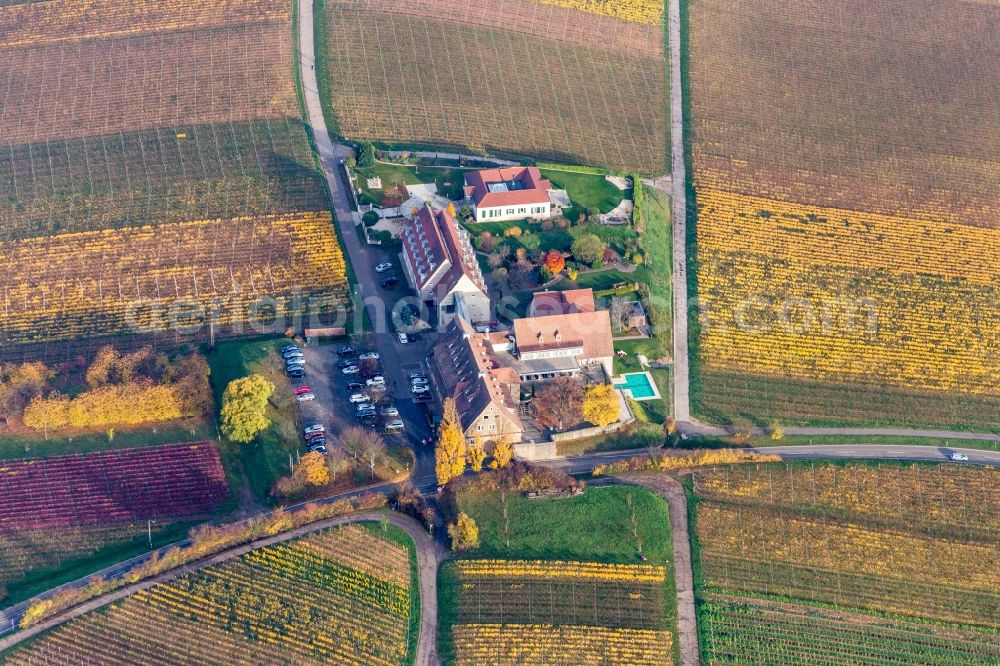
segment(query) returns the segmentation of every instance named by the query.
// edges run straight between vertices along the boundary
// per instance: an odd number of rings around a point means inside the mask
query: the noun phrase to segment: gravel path
[[[620,481],[648,488],[668,501],[671,526],[678,623],[678,642],[680,646],[681,666],[697,666],[699,662],[698,638],[694,594],[692,561],[689,537],[686,497],[682,485],[674,478],[666,475],[639,474],[615,477]]]

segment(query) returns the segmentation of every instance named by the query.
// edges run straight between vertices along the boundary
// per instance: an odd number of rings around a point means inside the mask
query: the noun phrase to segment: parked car
[[[409,338],[405,332],[397,332],[397,339],[400,344],[409,344]]]
[[[293,350],[297,351],[301,351],[301,347],[297,345],[291,344],[293,345],[287,345],[281,348],[281,353],[284,354]]]
[[[345,367],[341,370],[342,374],[348,375],[357,374],[360,370],[359,366],[355,365],[350,365]]]
[[[294,393],[297,395],[311,392],[311,388],[308,386],[303,385],[294,389]]]
[[[385,423],[384,428],[385,432],[390,433],[397,433],[403,431],[404,427],[403,421],[399,419],[396,419]]]
[[[384,377],[380,375],[376,375],[366,380],[366,384],[368,387],[379,386],[384,386],[386,382]]]
[[[344,368],[353,365],[358,365],[358,360],[353,358],[341,358],[337,363],[337,367]]]
[[[951,454],[950,458],[952,461],[961,462],[968,461],[969,457],[965,454],[958,452],[956,452]]]
[[[386,416],[395,417],[399,416],[399,411],[395,406],[391,405],[386,405],[381,408],[380,412],[382,416]]]
[[[371,401],[370,397],[362,393],[355,393],[349,396],[349,402],[353,404],[356,403],[366,403]]]
[[[347,384],[347,389],[348,393],[355,393],[360,391],[364,389],[364,384],[357,382],[351,382]]]
[[[307,435],[316,432],[324,432],[326,427],[322,424],[312,424],[305,427],[303,432]]]
[[[393,276],[389,276],[381,279],[378,284],[384,288],[391,288],[397,285],[399,281],[397,277]]]
[[[375,272],[379,273],[383,273],[387,271],[392,269],[393,266],[391,262],[384,262],[375,266]]]
[[[372,359],[376,360],[380,359],[380,355],[378,352],[370,351],[359,355],[359,360]]]
[[[305,393],[297,394],[296,397],[297,401],[311,401],[315,400],[315,395],[311,392],[307,392],[309,393]]]
[[[343,345],[337,349],[337,355],[342,356],[353,355],[356,350],[350,345]]]

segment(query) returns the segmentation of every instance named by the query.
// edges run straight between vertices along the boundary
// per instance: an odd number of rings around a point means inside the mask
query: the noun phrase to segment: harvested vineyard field
[[[344,261],[328,212],[265,217],[224,219],[71,234],[0,244],[0,286],[2,290],[0,324],[5,340],[15,343],[75,338],[127,331],[155,333],[185,321],[196,324],[214,311],[214,322],[225,327],[305,311],[322,314],[345,302],[347,286]],[[259,309],[260,298],[270,298],[271,310]],[[105,267],[95,275],[94,266]]]
[[[345,303],[346,270],[329,214],[327,197],[299,113],[293,69],[291,5],[283,0],[223,0],[119,3],[111,0],[53,1],[0,5],[0,217],[4,262],[0,270],[0,314],[3,343],[20,345],[26,355],[46,355],[46,343],[127,333],[150,339],[170,330],[172,343],[208,334],[208,319],[219,325],[219,335],[237,334],[244,323],[270,321],[278,328],[287,315],[328,314]]]
[[[637,54],[628,49],[601,46],[605,40],[583,43],[536,35],[515,19],[511,28],[490,26],[484,15],[470,12],[447,20],[373,9],[367,0],[336,0],[326,5],[327,72],[332,104],[342,134],[355,139],[372,139],[391,143],[448,145],[466,149],[529,154],[548,159],[659,173],[666,167],[664,68],[661,54]],[[601,17],[554,7],[569,21],[580,21],[585,32]],[[494,4],[493,21],[507,20]],[[612,45],[619,42],[612,30],[605,41]],[[626,31],[634,24],[620,22]],[[619,103],[628,98],[627,109]]]
[[[859,4],[843,0],[808,0],[791,4],[769,0],[752,0],[735,4],[721,0],[695,0],[690,7],[690,74],[694,179],[698,186],[721,185],[741,193],[840,208],[909,216],[943,222],[993,227],[1000,225],[1000,191],[995,187],[1000,174],[1000,43],[1000,7],[991,2],[904,0]]]
[[[199,27],[214,27],[238,24],[290,21],[290,6],[286,3],[266,0],[132,0],[127,3],[111,0],[30,0],[26,2],[0,2],[0,46],[79,40],[107,37],[117,37]]]
[[[413,600],[413,580],[392,582],[351,567],[334,558],[319,555],[311,545],[312,536],[260,550],[135,594],[103,611],[91,613],[62,626],[9,656],[6,663],[15,666],[34,664],[94,663],[110,666],[135,662],[201,665],[206,664],[358,664],[386,666],[406,663],[416,637],[409,634]],[[317,536],[328,544],[342,535],[348,542],[339,550],[349,553],[353,562],[365,558],[395,571],[410,571],[410,552],[403,532],[376,537],[376,551],[357,551],[373,544],[357,540],[355,529],[341,531],[335,528]]]
[[[0,213],[5,224],[3,240],[55,235],[62,233],[224,218],[322,210],[326,208],[322,182],[312,165],[309,144],[297,118],[271,118],[254,121],[207,125],[186,125],[65,140],[59,138],[0,149],[0,201],[10,202]]]
[[[256,24],[135,36],[123,39],[97,39],[78,42],[0,48],[0,71],[8,72],[0,118],[0,143],[5,145],[105,135],[157,127],[247,121],[266,117],[297,117],[295,90],[288,60],[272,55],[292,51],[290,30],[286,23]],[[141,179],[144,175],[137,170],[134,177]]]
[[[454,565],[459,595],[456,623],[452,628],[456,664],[491,664],[550,663],[559,658],[585,664],[672,664],[671,633],[666,630],[665,567],[650,565],[624,565],[576,562],[481,560],[461,560]]]
[[[760,424],[909,426],[930,425],[952,429],[996,430],[1000,389],[994,379],[1000,367],[1000,293],[996,267],[1000,261],[1000,114],[1000,50],[994,38],[1000,28],[1000,8],[990,3],[890,1],[860,7],[845,1],[784,4],[761,0],[736,5],[699,0],[690,7],[691,154],[698,209],[695,231],[697,269],[692,275],[700,312],[692,390],[694,412],[708,421],[728,423],[745,416]]]
[[[995,518],[1000,512],[996,491],[997,468],[974,469],[950,465],[794,463],[696,470],[692,484],[697,498],[695,516],[702,581],[699,626],[704,633],[703,658],[709,664],[773,663],[776,654],[787,664],[882,664],[891,654],[898,664],[995,664],[1000,651],[996,630],[1000,627],[1000,537]]]

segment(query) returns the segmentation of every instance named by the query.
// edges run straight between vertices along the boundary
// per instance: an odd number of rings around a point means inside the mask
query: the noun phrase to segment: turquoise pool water
[[[623,375],[625,381],[621,383],[614,383],[615,388],[630,390],[634,399],[652,398],[656,396],[656,392],[650,382],[649,376],[645,373],[631,373]]]

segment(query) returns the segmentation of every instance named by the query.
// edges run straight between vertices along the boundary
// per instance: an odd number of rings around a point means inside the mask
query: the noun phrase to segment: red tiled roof
[[[518,349],[522,351],[535,351],[547,349],[559,349],[571,346],[583,346],[581,358],[595,358],[610,357],[614,354],[612,333],[609,313],[605,310],[590,312],[579,312],[556,315],[515,319],[513,323],[513,327]]]
[[[460,232],[456,222],[448,210],[442,210],[438,215],[439,225],[451,260],[452,266],[442,280],[449,291],[455,286],[463,275],[468,276],[476,286],[485,293],[487,288],[470,241],[469,247],[465,248],[459,236]]]
[[[477,207],[490,207],[512,205],[541,204],[550,202],[548,192],[552,187],[551,182],[542,178],[540,171],[537,167],[509,167],[466,172],[465,177],[465,195],[471,198]],[[523,189],[500,192],[490,192],[488,185],[500,182],[519,181],[524,185]]]
[[[428,205],[421,209],[419,213],[409,224],[408,231],[403,233],[403,246],[410,265],[416,270],[422,269],[426,277],[421,281],[419,275],[414,276],[418,283],[415,287],[419,290],[423,290],[437,268],[441,266],[448,258],[445,242],[432,208]],[[434,264],[433,270],[430,264]]]
[[[456,317],[434,349],[434,369],[443,382],[442,392],[454,398],[465,429],[471,427],[491,404],[504,414],[514,432],[523,432],[523,426],[516,410],[520,382],[516,372],[509,368],[493,367],[496,363],[486,336],[475,332],[461,317]]]
[[[542,316],[558,314],[565,314],[575,312],[593,312],[595,308],[595,301],[592,288],[561,291],[544,291],[534,293],[529,310],[532,316]]]
[[[411,266],[424,266],[426,278],[416,286],[418,290],[423,290],[438,268],[448,260],[452,265],[439,281],[450,291],[462,276],[466,275],[485,293],[486,285],[476,262],[475,256],[470,247],[468,252],[462,246],[457,225],[448,210],[434,211],[430,204],[426,204],[410,224],[410,232],[403,235],[403,246]],[[429,267],[433,262],[434,268]]]

